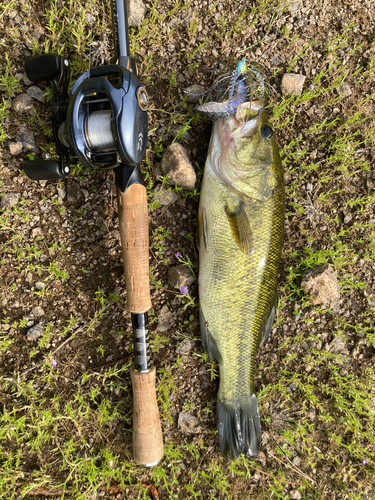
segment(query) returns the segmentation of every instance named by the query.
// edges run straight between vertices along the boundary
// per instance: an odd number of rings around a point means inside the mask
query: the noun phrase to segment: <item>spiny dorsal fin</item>
[[[252,233],[249,221],[246,213],[244,209],[244,203],[241,201],[238,207],[235,211],[231,211],[226,205],[225,207],[225,211],[234,237],[239,247],[242,252],[249,255],[253,252],[253,242]]]

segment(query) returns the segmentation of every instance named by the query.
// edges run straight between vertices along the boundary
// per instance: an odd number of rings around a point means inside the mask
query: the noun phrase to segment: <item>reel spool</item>
[[[59,161],[28,160],[25,164],[25,172],[30,178],[39,180],[65,177],[69,173],[70,153],[74,154],[87,168],[114,168],[121,164],[130,165],[139,165],[145,152],[148,126],[147,109],[147,93],[133,72],[119,65],[108,65],[92,69],[83,74],[74,84],[71,95],[67,96],[68,76],[64,70],[69,65],[61,57],[51,54],[26,58],[25,66],[27,75],[34,83],[41,80],[52,80],[53,88],[54,113],[47,119],[52,122]]]

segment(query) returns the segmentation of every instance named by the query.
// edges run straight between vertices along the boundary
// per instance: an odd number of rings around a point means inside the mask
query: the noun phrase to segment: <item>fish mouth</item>
[[[258,101],[251,101],[243,103],[239,105],[233,118],[235,123],[234,124],[234,129],[232,133],[232,137],[238,137],[240,136],[251,137],[257,129],[261,113],[264,107],[264,103],[263,99]]]

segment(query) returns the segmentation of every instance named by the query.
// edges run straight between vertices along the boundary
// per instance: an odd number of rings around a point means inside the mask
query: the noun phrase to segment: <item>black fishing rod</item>
[[[127,291],[127,308],[132,317],[134,348],[134,367],[131,372],[133,395],[133,450],[135,461],[146,466],[156,465],[163,456],[163,442],[155,389],[156,369],[151,368],[148,327],[148,311],[151,307],[149,283],[149,237],[146,187],[139,167],[146,149],[148,123],[146,90],[138,80],[135,61],[129,54],[129,37],[125,0],[111,0],[114,55],[109,64],[90,69],[77,79],[69,96],[67,91],[69,80],[69,62],[57,54],[47,54],[25,58],[25,67],[28,78],[34,83],[43,80],[51,81],[53,88],[53,113],[47,118],[52,125],[58,160],[29,160],[25,162],[24,171],[29,178],[36,180],[63,179],[70,173],[70,157],[74,154],[87,169],[107,169],[114,168],[118,207],[119,225]]]

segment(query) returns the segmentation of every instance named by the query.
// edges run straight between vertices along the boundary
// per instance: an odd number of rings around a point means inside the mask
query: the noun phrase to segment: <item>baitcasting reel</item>
[[[27,57],[25,64],[26,74],[31,81],[36,82],[43,80],[53,81],[53,113],[47,119],[52,122],[54,139],[56,143],[59,161],[47,160],[30,160],[25,162],[24,170],[27,176],[35,180],[64,178],[70,172],[70,159],[71,151],[86,167],[106,169],[123,165],[135,167],[140,164],[146,149],[148,120],[147,115],[147,92],[136,77],[134,60],[127,56],[127,68],[117,64],[97,67],[86,72],[74,83],[70,99],[67,92],[69,80],[69,63],[60,56],[51,53],[39,56]],[[137,179],[141,175],[137,168]],[[116,184],[118,181],[118,172],[116,172]],[[129,178],[130,170],[125,177]],[[123,191],[125,186],[119,186]]]

